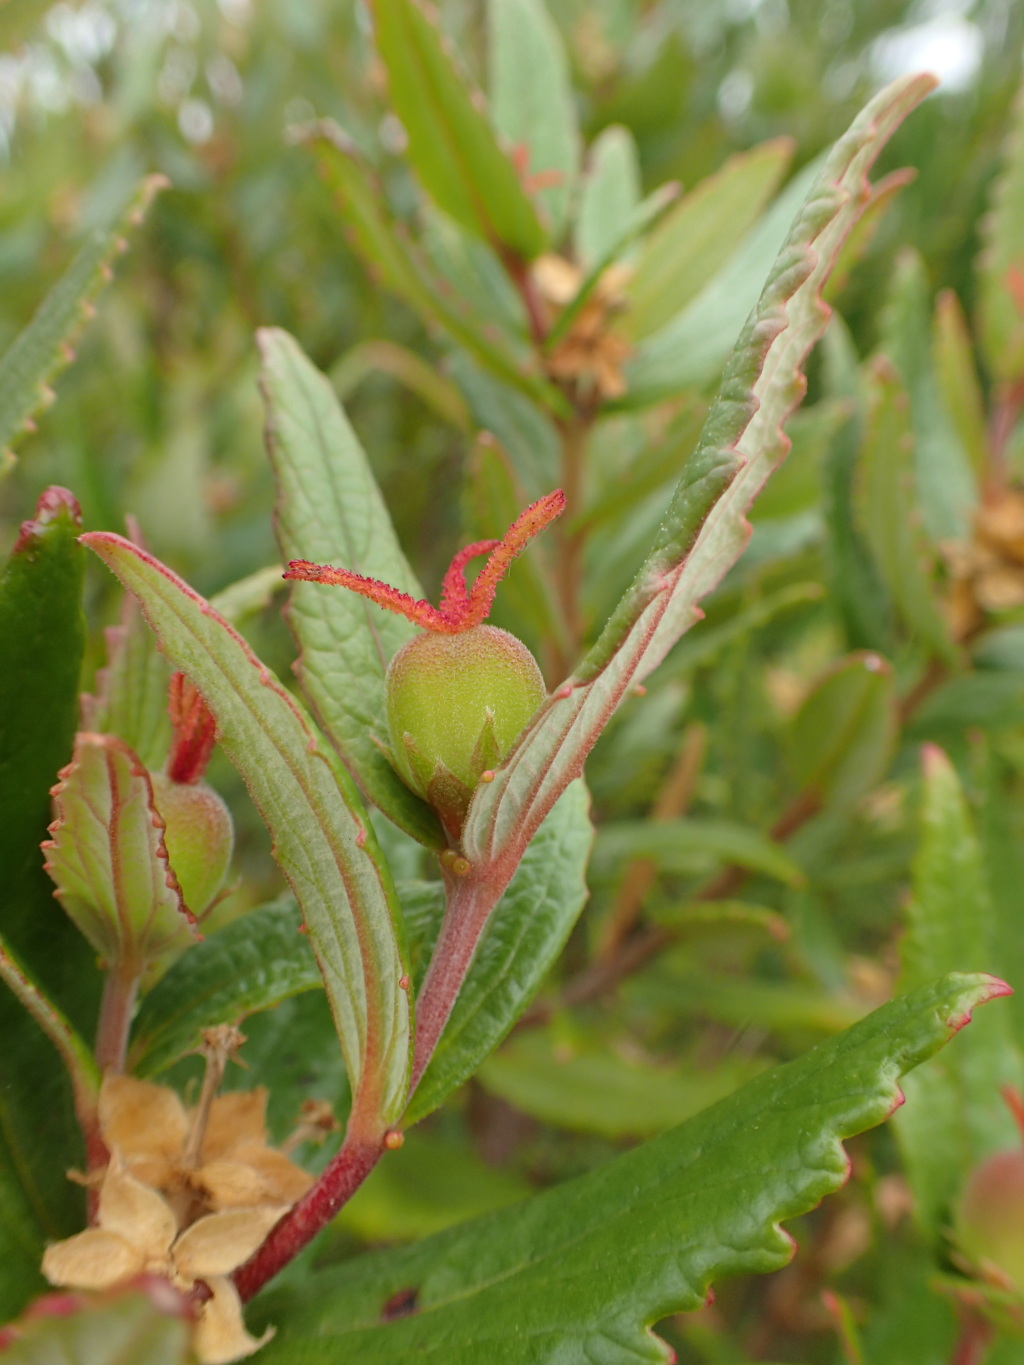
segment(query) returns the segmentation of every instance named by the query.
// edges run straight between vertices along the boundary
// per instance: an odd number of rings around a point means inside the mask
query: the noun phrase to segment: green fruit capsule
[[[1024,1150],[1016,1149],[998,1153],[980,1164],[971,1175],[956,1209],[955,1220],[956,1239],[961,1249],[985,1276],[1003,1281],[1019,1293],[1024,1293]]]
[[[198,918],[204,914],[223,884],[233,853],[233,824],[226,805],[215,791],[201,780],[191,784],[176,782],[164,773],[150,773],[155,806],[166,825],[164,837],[169,862],[177,878],[185,905]]]
[[[386,676],[386,704],[395,764],[400,775],[410,788],[437,806],[449,831],[460,829],[470,795],[484,771],[498,765],[546,695],[539,667],[529,650],[516,637],[499,628],[484,624],[456,634],[425,632],[411,640],[393,657]]]

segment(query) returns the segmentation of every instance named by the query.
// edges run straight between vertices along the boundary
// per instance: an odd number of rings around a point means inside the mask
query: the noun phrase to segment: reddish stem
[[[247,1302],[312,1240],[356,1191],[376,1164],[386,1148],[386,1131],[381,1128],[368,1133],[353,1131],[352,1122],[342,1147],[312,1187],[272,1230],[267,1238],[250,1259],[234,1273],[234,1281],[242,1301]]]
[[[526,313],[532,341],[538,350],[542,350],[548,337],[549,325],[546,308],[529,265],[518,256],[507,250],[502,252],[502,261],[505,268],[521,297]]]
[[[961,1334],[951,1361],[949,1365],[982,1365],[993,1335],[993,1329],[990,1324],[973,1310],[969,1310],[963,1322]]]
[[[96,1035],[95,1056],[101,1072],[123,1072],[128,1040],[140,974],[134,967],[119,965],[106,974]]]

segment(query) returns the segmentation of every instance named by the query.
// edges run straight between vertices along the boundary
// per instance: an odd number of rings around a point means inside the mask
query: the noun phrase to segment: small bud
[[[992,1155],[973,1170],[955,1208],[954,1231],[958,1247],[984,1278],[1024,1295],[1024,1145]],[[1011,1086],[1002,1093],[1024,1133],[1024,1109],[1020,1097]]]
[[[228,809],[218,794],[204,782],[185,784],[175,782],[164,773],[151,773],[154,803],[166,826],[164,839],[170,864],[177,878],[186,907],[198,918],[204,913],[220,889],[229,868],[233,850],[233,825]]]

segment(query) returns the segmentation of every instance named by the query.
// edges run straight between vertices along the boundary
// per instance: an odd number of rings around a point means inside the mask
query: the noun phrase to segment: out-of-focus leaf
[[[532,259],[545,248],[545,234],[511,158],[499,144],[476,95],[455,66],[454,56],[417,0],[371,0],[376,43],[387,71],[392,104],[408,135],[410,160],[425,188],[438,205],[466,230],[524,259]]]
[[[644,911],[652,920],[670,927],[680,939],[718,933],[734,934],[737,929],[748,928],[782,942],[789,937],[790,930],[786,919],[768,907],[739,900],[690,901],[673,905],[656,905]]]
[[[93,301],[111,277],[113,262],[126,248],[125,234],[142,223],[153,196],[168,183],[162,175],[148,176],[121,216],[109,230],[93,232],[58,283],[53,287],[26,328],[17,337],[0,360],[0,478],[14,460],[10,448],[22,433],[33,429],[32,417],[54,399],[50,386],[59,372],[75,357],[71,345],[94,310]]]
[[[1024,374],[1024,219],[1024,91],[1023,87],[1017,98],[1013,122],[1005,144],[1003,167],[992,192],[991,211],[982,221],[982,248],[978,263],[979,304],[978,313],[979,332],[987,368],[998,381],[1011,384]]]
[[[476,787],[463,831],[463,850],[472,870],[453,886],[439,944],[439,961],[468,963],[489,915],[542,820],[581,769],[589,751],[628,689],[644,679],[699,616],[698,604],[742,553],[748,536],[745,512],[787,449],[781,426],[804,393],[803,360],[825,326],[819,289],[864,197],[868,170],[889,135],[935,83],[928,76],[897,80],[873,99],[834,148],[795,223],[727,369],[722,388],[647,559],[597,641],[570,678],[540,708],[490,782]],[[424,984],[413,1075],[426,1064],[445,1014],[432,1000],[441,974]]]
[[[776,190],[792,158],[794,145],[791,139],[780,138],[729,158],[722,168],[692,189],[648,237],[627,291],[630,306],[623,325],[632,341],[639,342],[670,321],[704,289],[738,248]]]
[[[481,1062],[505,1036],[534,995],[563,948],[588,896],[585,873],[594,835],[589,815],[589,796],[581,780],[569,786],[538,831],[489,920],[433,1058],[412,1097],[405,1121],[410,1124],[429,1114],[454,1089],[470,1077]]]
[[[514,1037],[482,1066],[478,1076],[486,1088],[531,1116],[559,1127],[616,1138],[651,1136],[685,1121],[738,1088],[764,1067],[744,1059],[725,1059],[712,1070],[672,1067],[625,1058],[612,1051],[589,1047],[579,1051],[540,1030]]]
[[[544,640],[556,639],[564,653],[569,647],[565,622],[552,589],[553,575],[544,568],[544,540],[531,547],[531,553],[519,558],[508,575],[490,619],[521,637],[537,656]],[[467,542],[501,537],[527,504],[528,498],[519,485],[506,452],[486,431],[477,439],[470,454],[464,495],[465,517],[465,538]]]
[[[850,807],[885,776],[894,750],[899,726],[892,670],[886,661],[874,653],[857,653],[837,662],[810,692],[789,724],[788,745],[792,769],[801,789],[815,793],[825,806]]]
[[[718,863],[734,864],[771,877],[791,886],[801,886],[805,879],[801,869],[783,848],[755,829],[729,822],[703,819],[657,821],[607,821],[600,828],[594,851],[594,875],[609,875],[630,858],[650,858],[665,875],[695,875],[713,871]]]
[[[552,229],[552,239],[556,244],[563,236],[579,166],[580,146],[569,67],[561,37],[542,0],[489,0],[487,11],[489,50],[489,88],[491,113],[496,129],[512,146],[525,148],[527,185],[532,177],[543,177],[534,194],[546,210]]]
[[[388,513],[364,453],[325,376],[316,369],[288,333],[268,327],[257,334],[262,358],[261,385],[266,408],[267,444],[277,483],[276,531],[282,559],[332,563],[387,583],[419,600],[424,595],[399,546]],[[313,583],[294,582],[287,616],[300,650],[297,673],[316,716],[366,795],[406,832],[431,847],[444,847],[444,837],[435,813],[401,781],[372,738],[387,743],[389,731],[385,708],[384,674],[391,657],[418,632],[414,624],[350,592]]]
[[[500,1209],[527,1197],[532,1191],[528,1184],[510,1171],[487,1165],[466,1141],[457,1142],[417,1129],[407,1134],[401,1150],[386,1155],[331,1225],[373,1243],[406,1242],[429,1236],[463,1221]]]
[[[202,1030],[223,1023],[231,1023],[271,1007],[296,994],[322,986],[322,979],[308,939],[302,931],[302,917],[294,897],[286,895],[231,922],[177,960],[144,999],[133,1027],[128,1069],[141,1076],[153,1076],[200,1046]]]
[[[951,290],[944,290],[937,298],[934,312],[932,349],[935,374],[945,402],[945,407],[954,426],[961,446],[967,455],[976,481],[981,485],[986,477],[988,458],[988,442],[983,394],[975,362],[970,331],[957,295]]]
[[[642,341],[625,367],[628,391],[622,405],[645,406],[667,397],[713,386],[733,348],[742,346],[740,335],[751,309],[755,306],[773,263],[782,251],[797,212],[807,199],[822,164],[818,161],[804,168],[787,186],[727,263],[687,306],[666,325]]]
[[[457,351],[450,358],[450,371],[469,404],[474,422],[479,429],[492,433],[509,456],[527,497],[533,501],[551,490],[558,480],[560,444],[555,426],[538,406],[505,382],[476,365],[466,353]]]
[[[248,617],[267,608],[277,593],[283,591],[287,585],[282,576],[282,565],[274,564],[259,570],[227,586],[210,599],[210,605],[221,615],[233,625],[237,625]]]
[[[388,374],[418,396],[437,415],[461,431],[466,431],[470,424],[465,400],[454,385],[438,369],[407,348],[387,339],[373,339],[360,342],[343,354],[331,368],[329,377],[340,399],[343,403],[365,378],[375,373]]]
[[[162,1281],[153,1283],[151,1291],[133,1289],[97,1297],[54,1293],[34,1304],[32,1313],[11,1327],[12,1341],[2,1349],[5,1365],[123,1365],[127,1360],[147,1365],[185,1365],[193,1358],[190,1347],[191,1326],[185,1300]]]
[[[852,270],[866,253],[877,232],[883,218],[899,191],[918,177],[914,168],[901,168],[883,177],[872,186],[871,195],[858,222],[841,251],[834,270],[824,292],[825,299],[830,303],[839,296],[849,279]]]
[[[413,1357],[456,1365],[522,1365],[542,1359],[580,1365],[599,1360],[608,1365],[667,1360],[670,1352],[651,1335],[650,1325],[672,1312],[699,1308],[711,1283],[728,1274],[775,1269],[789,1262],[793,1245],[777,1223],[813,1207],[849,1178],[843,1139],[884,1120],[899,1102],[898,1075],[931,1055],[993,990],[989,978],[957,977],[885,1006],[839,1037],[781,1069],[760,1076],[686,1124],[512,1210],[490,1215],[407,1248],[377,1253],[305,1276],[301,1283],[265,1296],[249,1315],[278,1323],[278,1336],[265,1349],[266,1365],[327,1365],[347,1356],[370,1365],[396,1365]],[[391,1320],[383,1308],[400,1292],[412,1311]]]
[[[415,309],[429,326],[439,325],[502,380],[556,412],[565,410],[565,403],[559,392],[525,367],[526,351],[515,347],[511,338],[494,327],[492,318],[480,319],[473,314],[466,301],[452,296],[432,275],[418,250],[394,221],[376,178],[345,134],[334,124],[323,121],[310,129],[307,139],[314,149],[321,171],[343,208],[345,225],[354,248],[385,285]]]
[[[685,636],[669,655],[661,669],[661,677],[666,678],[690,673],[694,669],[711,661],[725,648],[769,623],[783,613],[820,602],[824,596],[824,591],[818,582],[803,582],[793,584],[756,601],[739,611],[731,619],[716,626],[698,627],[692,634]]]
[[[96,694],[82,696],[82,727],[92,732],[115,735],[126,743],[148,770],[162,767],[167,757],[172,735],[168,704],[168,694],[171,672],[142,616],[136,599],[125,593],[118,624],[104,630],[108,661],[96,678]]]
[[[823,543],[832,597],[838,606],[850,646],[857,648],[872,648],[888,652],[891,641],[891,605],[855,513],[855,476],[864,438],[865,420],[865,399],[858,355],[848,330],[838,314],[833,314],[822,341],[824,377],[827,389],[837,401],[849,404],[849,416],[832,441],[823,465],[824,504],[827,532]]]
[[[49,818],[49,790],[70,755],[77,721],[78,680],[85,644],[85,624],[82,608],[85,557],[77,541],[82,516],[74,497],[64,489],[50,488],[40,496],[34,520],[23,522],[21,533],[0,576],[0,788],[0,884],[12,891],[28,866],[41,862],[38,847]],[[13,905],[0,921],[6,929],[15,910]]]
[[[613,125],[603,130],[588,150],[586,170],[581,182],[580,201],[575,228],[575,253],[580,264],[587,270],[603,258],[625,229],[641,199],[641,180],[637,148],[631,133],[624,127]]]
[[[900,374],[910,402],[910,419],[914,440],[914,469],[918,500],[925,528],[934,544],[947,539],[969,540],[971,512],[978,496],[969,451],[961,444],[958,424],[953,421],[944,389],[939,384],[933,367],[930,290],[925,264],[915,251],[905,250],[898,260],[884,314],[880,348]]]
[[[1001,670],[1017,670],[1024,671],[1024,625],[1012,625],[997,628],[986,632],[979,638],[972,651],[975,664],[981,668]]]
[[[954,660],[957,654],[933,587],[934,557],[928,545],[917,500],[913,442],[907,396],[897,373],[884,357],[877,357],[869,373],[869,411],[862,456],[861,508],[865,535],[890,594],[909,632],[933,653],[946,660]]]
[[[130,747],[115,736],[80,733],[76,738],[73,756],[54,789],[55,817],[47,843],[47,869],[56,884],[56,894],[70,917],[108,967],[138,971],[165,952],[183,948],[198,936],[194,919],[184,905],[181,890],[169,864],[164,839],[164,823],[157,810],[149,774]]]
[[[919,1218],[931,1237],[936,1238],[972,1166],[994,1152],[1019,1143],[1019,1133],[999,1091],[1004,1084],[1020,1085],[1024,1075],[1024,1060],[1013,1040],[1009,1012],[995,1009],[963,1040],[964,1045],[921,1074],[908,1079],[906,1105],[896,1124]],[[923,799],[920,846],[914,863],[913,896],[907,910],[907,929],[902,939],[903,985],[912,989],[954,961],[967,968],[993,966],[994,915],[977,836],[956,771],[942,750],[929,744],[923,752]]]
[[[170,661],[190,678],[215,716],[219,743],[241,773],[274,838],[274,850],[299,902],[324,979],[357,1105],[362,1098],[386,1124],[404,1107],[408,1078],[411,1006],[400,980],[405,974],[392,883],[351,779],[331,748],[317,734],[307,717],[235,631],[184,583],[153,558],[119,536],[92,532],[85,540],[137,596]]]
[[[702,972],[698,974],[692,968],[670,962],[664,969],[658,968],[659,979],[638,981],[628,989],[647,1003],[708,1018],[736,1028],[746,1029],[752,1027],[806,1040],[807,1035],[831,1035],[850,1027],[866,1014],[866,1006],[844,994],[789,982],[781,984]],[[687,949],[681,948],[679,952],[680,959]]]
[[[1024,723],[1024,668],[1012,668],[1004,671],[974,672],[952,678],[930,694],[916,711],[908,726],[908,737],[949,739],[973,727],[995,731]]]
[[[469,233],[439,208],[428,202],[419,209],[417,242],[436,282],[437,291],[458,302],[480,331],[506,347],[525,372],[531,366],[529,323],[523,299],[510,278],[498,254],[488,243]]]
[[[822,467],[837,434],[850,415],[850,404],[843,400],[826,399],[812,406],[799,409],[787,423],[786,431],[791,443],[791,449],[785,461],[772,477],[752,510],[752,520],[755,527],[765,522],[790,518],[816,509],[821,499]]]

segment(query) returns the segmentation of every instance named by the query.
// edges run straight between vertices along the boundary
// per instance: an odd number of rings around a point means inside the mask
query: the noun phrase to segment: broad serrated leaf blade
[[[274,839],[274,851],[299,901],[330,1000],[354,1094],[371,1113],[387,1122],[404,1107],[407,1086],[411,1012],[400,946],[397,912],[389,873],[361,807],[357,792],[343,765],[300,708],[234,630],[191,589],[151,556],[117,535],[94,532],[84,539],[138,598],[171,663],[186,674],[200,692],[217,721],[218,742],[241,773]]]
[[[927,1058],[968,1020],[971,1009],[996,992],[991,978],[958,976],[894,1001],[793,1063],[760,1076],[684,1125],[511,1210],[494,1213],[405,1249],[374,1254],[312,1275],[299,1287],[269,1295],[262,1310],[280,1331],[265,1353],[266,1365],[329,1365],[343,1356],[373,1365],[397,1365],[412,1358],[455,1365],[528,1365],[539,1360],[558,1360],[561,1365],[627,1365],[668,1361],[672,1355],[649,1327],[671,1313],[699,1308],[712,1284],[725,1275],[776,1270],[792,1259],[793,1243],[778,1224],[812,1208],[846,1182],[850,1167],[841,1141],[885,1120],[901,1102],[898,1076]],[[413,1311],[395,1321],[382,1321],[384,1307],[397,1291],[405,1291]]]

